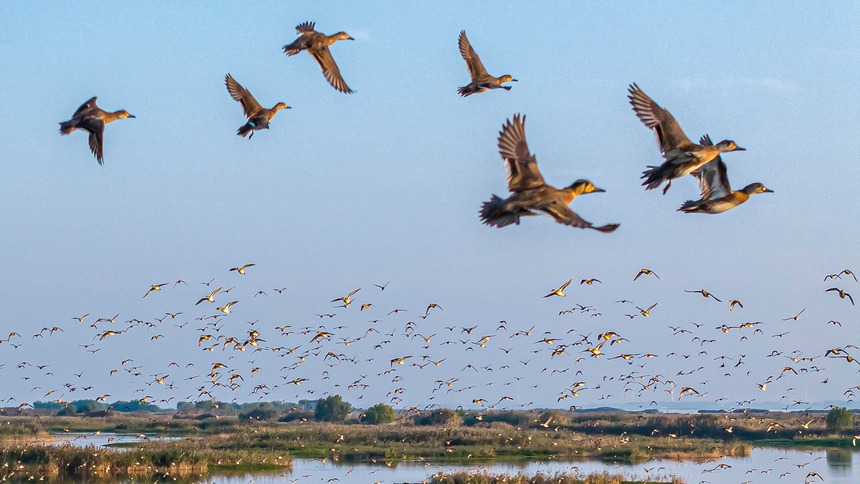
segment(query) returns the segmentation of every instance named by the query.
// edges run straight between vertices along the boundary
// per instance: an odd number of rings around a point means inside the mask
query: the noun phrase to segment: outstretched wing
[[[544,180],[537,166],[536,157],[529,152],[526,140],[524,126],[525,117],[515,113],[512,120],[507,120],[500,132],[498,143],[500,153],[506,165],[508,187],[510,191],[514,192],[532,189],[545,185]]]
[[[89,146],[93,154],[96,158],[100,165],[103,165],[103,137],[105,124],[103,120],[98,119],[87,120],[86,126],[82,126],[90,133],[89,138]]]
[[[73,114],[72,118],[76,117],[83,113],[91,110],[97,108],[96,102],[98,97],[93,97],[87,101],[78,108]]]
[[[352,93],[352,91],[345,82],[340,73],[339,69],[327,47],[323,47],[321,50],[311,52],[314,58],[321,68],[326,79],[330,84],[333,87],[337,90],[344,93]]]
[[[597,227],[583,219],[560,200],[555,199],[540,208],[544,211],[559,223],[578,228],[589,228],[608,233],[613,231],[618,228],[619,224],[609,224]]]
[[[662,108],[648,96],[634,83],[629,86],[629,100],[638,118],[649,128],[654,129],[661,152],[665,154],[675,149],[685,150],[693,145],[676,120],[668,111]]]
[[[718,199],[730,194],[732,192],[729,181],[727,177],[727,167],[719,155],[712,160],[704,165],[692,174],[698,178],[701,192],[701,200],[707,200]],[[701,146],[712,146],[713,144],[708,135],[704,135],[700,140]]]
[[[249,118],[258,113],[262,110],[262,107],[250,92],[242,86],[228,73],[225,77],[225,83],[228,91],[232,98],[237,101],[242,105],[245,116]]]
[[[466,35],[465,31],[461,31],[458,40],[460,53],[467,65],[472,80],[475,80],[481,76],[486,76],[487,72],[480,59],[471,45]]]

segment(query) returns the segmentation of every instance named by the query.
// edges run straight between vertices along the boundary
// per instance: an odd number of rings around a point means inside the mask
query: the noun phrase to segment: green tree
[[[848,429],[853,426],[853,416],[851,412],[844,407],[842,408],[833,407],[828,413],[826,417],[826,428],[833,430],[839,430]]]
[[[316,405],[315,414],[316,420],[330,422],[343,422],[352,409],[352,405],[343,401],[341,395],[331,395],[331,396],[318,400]]]
[[[390,423],[396,421],[396,413],[392,407],[384,403],[380,403],[371,407],[361,416],[360,421],[364,423],[376,424]]]

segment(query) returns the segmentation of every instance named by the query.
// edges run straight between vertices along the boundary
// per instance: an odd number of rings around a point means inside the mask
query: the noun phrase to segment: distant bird
[[[151,288],[145,293],[144,298],[154,291],[160,291],[162,287],[163,286],[169,284],[167,283],[163,283],[159,284],[155,284],[151,285]]]
[[[729,309],[730,311],[734,309],[736,305],[742,309],[743,309],[743,304],[738,300],[733,299],[729,300]]]
[[[589,180],[579,180],[560,190],[546,184],[537,167],[536,157],[530,153],[526,141],[524,123],[526,119],[518,114],[504,124],[498,140],[500,152],[506,164],[508,188],[514,194],[506,199],[493,195],[490,201],[484,203],[480,213],[483,223],[491,226],[504,227],[513,223],[519,224],[521,216],[537,215],[537,212],[543,212],[562,224],[580,228],[590,228],[603,232],[611,232],[618,228],[619,224],[609,224],[597,227],[586,221],[567,206],[578,196],[584,194],[605,191],[596,187]]]
[[[847,269],[843,269],[839,274],[841,275],[842,274],[850,275],[854,278],[855,282],[858,282],[858,278],[857,278],[856,274],[849,269],[845,268]]]
[[[597,279],[592,278],[590,279],[583,279],[580,281],[580,285],[584,284],[591,285],[596,282],[598,283],[602,283],[601,281]]]
[[[461,55],[465,61],[472,80],[468,85],[458,88],[458,93],[464,97],[477,93],[485,92],[489,90],[501,88],[508,91],[512,88],[509,86],[504,86],[503,83],[508,82],[517,82],[517,80],[508,74],[497,77],[488,74],[480,59],[468,40],[465,31],[461,31],[458,40],[459,48]]]
[[[696,293],[700,294],[705,298],[712,298],[718,302],[722,302],[722,301],[712,294],[707,291],[703,289],[701,290],[685,290],[685,292],[690,293]]]
[[[843,299],[847,297],[850,301],[853,306],[854,302],[852,296],[848,293],[841,289],[837,288],[833,287],[835,288],[830,288],[825,291],[826,292],[837,292],[837,293],[841,299]]]
[[[71,120],[59,123],[61,135],[67,135],[77,129],[83,129],[89,132],[89,145],[92,152],[101,166],[104,162],[103,149],[103,138],[105,125],[118,119],[136,118],[125,110],[113,112],[107,112],[98,107],[96,103],[98,97],[93,97],[78,108],[74,113]]]
[[[746,150],[737,146],[734,141],[725,140],[711,146],[698,145],[691,142],[673,116],[650,98],[634,83],[629,86],[629,100],[636,114],[646,127],[653,129],[656,135],[659,147],[666,161],[660,166],[649,166],[642,176],[645,180],[642,184],[648,190],[659,187],[663,182],[669,181],[663,191],[664,195],[670,187],[673,179],[682,177],[695,171],[722,153]]]
[[[636,281],[640,276],[645,275],[652,275],[658,279],[660,279],[658,275],[649,269],[645,268],[642,268],[637,274],[634,278],[633,280]]]
[[[640,312],[640,314],[644,317],[649,317],[650,315],[650,311],[655,308],[658,303],[654,303],[646,309],[643,309],[637,306],[636,307]]]
[[[329,50],[329,46],[340,40],[355,40],[344,31],[329,36],[318,32],[314,30],[315,22],[305,22],[295,27],[300,36],[292,43],[283,47],[284,52],[290,57],[306,49],[321,68],[326,79],[336,90],[345,93],[353,93],[344,80]]]
[[[228,91],[232,98],[241,104],[245,115],[248,119],[247,123],[239,128],[236,134],[243,137],[248,136],[249,140],[253,138],[254,130],[269,129],[269,123],[279,110],[286,109],[292,109],[283,102],[279,102],[270,109],[263,108],[250,92],[242,86],[228,73],[225,77],[225,83]]]
[[[564,283],[557,289],[553,289],[546,295],[543,297],[546,298],[552,296],[566,297],[564,291],[572,281],[572,279],[570,279]]]
[[[199,305],[201,303],[205,301],[210,301],[208,302],[214,303],[214,296],[220,291],[221,291],[222,287],[218,287],[218,288],[212,291],[209,295],[205,296],[199,300],[197,302],[195,305]]]
[[[715,214],[727,211],[747,201],[753,195],[761,193],[774,193],[759,182],[749,184],[741,190],[732,190],[727,177],[727,168],[720,156],[716,157],[693,173],[699,181],[701,193],[699,200],[686,202],[677,210],[687,213],[700,213]],[[701,146],[712,146],[712,142],[706,134],[700,140]]]
[[[215,308],[219,311],[225,314],[227,314],[231,313],[231,307],[237,303],[239,302],[237,301],[231,301],[226,304],[222,307]]]
[[[245,264],[239,267],[234,267],[229,269],[229,271],[235,271],[239,273],[240,275],[244,275],[246,273],[246,269],[247,269],[256,265],[252,263],[248,263],[250,264]]]
[[[330,302],[335,302],[340,301],[344,304],[340,307],[348,308],[351,303],[353,302],[352,298],[359,290],[360,292],[360,288],[359,288],[350,292],[347,296],[334,299]]]
[[[806,308],[801,309],[796,315],[786,318],[781,319],[784,321],[791,320],[797,321],[802,313],[805,312]]]

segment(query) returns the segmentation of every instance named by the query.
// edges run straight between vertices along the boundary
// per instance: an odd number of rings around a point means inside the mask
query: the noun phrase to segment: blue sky
[[[449,333],[444,326],[474,326],[489,335],[506,319],[510,334],[533,324],[559,338],[573,327],[584,335],[611,328],[632,341],[627,351],[665,353],[669,341],[691,352],[697,345],[666,328],[700,322],[702,338],[723,337],[716,325],[763,321],[759,342],[725,337],[708,353],[746,356],[755,372],[725,377],[712,358],[689,383],[730,399],[806,398],[781,381],[764,394],[754,387],[788,362],[764,358],[773,349],[815,355],[857,339],[853,306],[824,290],[835,285],[860,294],[852,278],[823,283],[824,274],[860,267],[855,249],[859,141],[856,135],[859,37],[853,25],[860,7],[853,3],[743,2],[720,4],[555,2],[546,5],[376,2],[270,2],[239,9],[227,4],[102,4],[11,4],[0,7],[1,84],[4,218],[0,326],[24,334],[21,348],[0,345],[0,373],[10,377],[7,397],[39,399],[32,386],[61,387],[70,377],[65,369],[50,376],[24,374],[16,365],[25,359],[101,375],[127,352],[138,352],[146,373],[165,374],[164,359],[193,361],[200,372],[223,355],[196,352],[197,300],[208,292],[200,281],[236,288],[236,312],[223,320],[238,335],[259,318],[264,338],[291,346],[292,338],[272,334],[274,324],[349,326],[338,335],[359,337],[377,316],[388,331],[416,319],[421,333]],[[666,196],[640,187],[640,172],[661,159],[652,135],[634,116],[625,95],[632,81],[673,114],[691,137],[731,138],[749,151],[725,155],[734,188],[759,180],[775,191],[721,216],[676,213],[681,203],[698,195],[694,179],[677,180]],[[505,195],[504,169],[495,141],[505,118],[525,112],[528,142],[548,183],[558,186],[586,177],[607,192],[577,199],[571,207],[594,224],[621,223],[614,234],[575,230],[538,217],[501,230],[481,226],[476,211],[491,194]],[[294,26],[308,19],[326,34],[346,30],[357,40],[330,49],[354,95],[336,93],[307,54],[286,58],[280,47],[295,38]],[[73,345],[89,342],[98,331],[70,319],[85,314],[149,320],[179,310],[191,324],[150,342],[152,328],[135,328],[92,356]],[[104,167],[95,163],[82,132],[60,137],[56,125],[94,94],[105,110],[126,109],[138,117],[107,126]],[[292,106],[250,141],[234,135],[245,120],[223,85],[228,71],[266,107],[282,101]],[[490,73],[517,77],[512,90],[459,98],[455,90],[470,80],[457,48],[458,31],[464,30]],[[406,393],[405,404],[427,404],[421,385],[456,374],[474,355],[440,345],[431,356],[449,355],[449,369],[399,368],[415,390]],[[803,375],[802,382],[814,399],[837,398],[855,382],[853,364],[819,359],[831,378]],[[594,389],[604,375],[616,376],[628,367],[620,360],[574,362],[590,377],[584,402],[635,400],[617,385]],[[332,385],[358,371],[342,364],[339,377],[322,381],[319,357],[293,373],[311,379],[300,390],[349,394]],[[374,303],[376,314],[341,309],[331,323],[313,316],[333,309],[330,300],[360,286],[357,304]],[[373,352],[356,344],[350,350],[383,366],[401,349],[421,355],[415,339],[402,338],[404,346]],[[236,357],[235,369],[247,373],[255,356],[268,370],[267,381],[278,381],[280,357],[269,363],[259,354]],[[142,381],[106,379],[98,386],[116,397],[134,396]],[[703,288],[746,305],[740,313],[682,291]],[[622,298],[658,306],[651,318],[626,318]],[[645,375],[674,372],[688,364],[663,357],[639,370]],[[492,344],[512,346],[524,361],[534,345],[500,332]],[[557,316],[576,302],[600,308],[601,318]],[[556,375],[541,390],[548,405],[572,379]],[[394,388],[380,377],[363,398],[376,403]],[[540,297],[570,277],[575,280],[565,301]],[[61,325],[66,333],[45,342],[31,336],[44,326]],[[505,354],[490,345],[477,360],[505,366]],[[146,298],[140,298],[152,283],[188,281]],[[655,270],[662,279],[631,282],[642,266]],[[417,320],[431,301],[445,308],[426,320]],[[257,263],[242,279],[228,268],[249,262]],[[475,394],[450,395],[449,404],[468,404]],[[269,399],[295,399],[297,388],[270,395]],[[487,375],[462,376],[462,385],[486,381]],[[780,320],[808,307],[794,326]],[[587,276],[602,279],[603,285],[577,286]],[[244,390],[218,397],[249,399]],[[495,371],[499,387],[513,376]],[[524,378],[534,369],[511,369]],[[372,286],[392,281],[384,293]],[[275,299],[272,288],[288,288]],[[395,307],[409,312],[386,316]]]

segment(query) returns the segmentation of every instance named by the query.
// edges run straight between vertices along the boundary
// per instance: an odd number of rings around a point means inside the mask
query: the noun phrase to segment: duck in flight
[[[104,165],[103,148],[103,141],[105,125],[118,119],[134,118],[136,117],[125,110],[121,110],[114,112],[108,112],[103,110],[96,105],[97,97],[93,97],[80,106],[74,113],[71,119],[60,123],[60,134],[67,135],[79,128],[89,132],[89,145],[92,152],[100,165]]]
[[[461,55],[465,61],[471,77],[471,82],[465,86],[458,88],[458,93],[464,97],[477,93],[485,92],[489,90],[501,88],[507,91],[511,90],[511,86],[504,86],[503,83],[508,82],[518,82],[515,78],[507,73],[499,77],[494,77],[487,72],[476,52],[472,47],[466,35],[465,31],[461,31],[458,40],[459,48]]]
[[[248,119],[247,123],[239,128],[236,134],[243,137],[248,136],[249,141],[254,136],[254,130],[269,129],[269,123],[278,111],[284,109],[292,109],[283,102],[279,102],[270,109],[263,108],[250,92],[242,86],[228,73],[225,77],[225,82],[228,92],[232,98],[241,104],[245,115]]]
[[[499,149],[506,166],[508,188],[513,194],[504,200],[494,194],[490,201],[484,203],[479,215],[485,225],[504,227],[513,223],[519,224],[521,216],[530,216],[543,212],[562,224],[580,228],[589,228],[608,233],[618,228],[619,224],[609,224],[597,227],[586,221],[567,206],[578,196],[590,193],[606,191],[596,187],[589,180],[578,180],[569,186],[559,189],[546,184],[538,168],[535,156],[530,153],[526,141],[524,124],[525,116],[516,115],[504,124],[498,139]]]
[[[700,213],[715,214],[724,212],[743,204],[753,195],[761,193],[774,193],[759,182],[752,183],[740,190],[732,190],[727,177],[727,168],[720,155],[714,158],[692,174],[699,180],[701,195],[699,200],[685,202],[678,210],[687,213]],[[700,139],[701,146],[714,146],[707,134]]]
[[[339,40],[355,40],[344,31],[328,36],[314,30],[315,22],[305,22],[295,27],[299,36],[293,43],[283,46],[284,53],[291,56],[305,50],[311,55],[321,68],[326,79],[332,87],[341,92],[349,94],[354,92],[348,86],[342,77],[338,67],[328,47]]]
[[[694,172],[718,156],[722,153],[746,150],[737,146],[734,141],[724,140],[714,145],[704,145],[692,143],[670,112],[662,108],[648,96],[635,84],[635,83],[630,85],[628,98],[638,118],[649,128],[655,132],[660,150],[666,160],[659,166],[649,166],[642,176],[645,180],[642,184],[648,190],[659,187],[663,182],[669,181],[663,190],[663,195],[670,188],[672,180]]]

